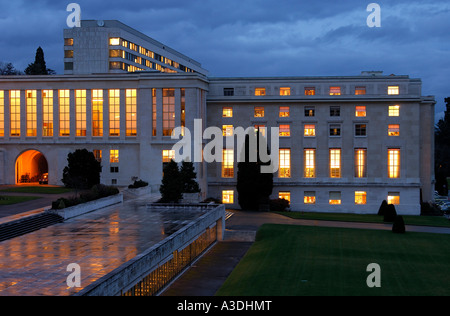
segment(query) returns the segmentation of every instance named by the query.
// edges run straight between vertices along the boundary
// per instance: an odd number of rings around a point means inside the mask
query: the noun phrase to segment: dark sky
[[[422,95],[436,95],[436,118],[442,117],[445,108],[443,99],[450,95],[450,0],[397,0],[377,1],[347,0],[343,1],[331,0],[141,0],[126,1],[72,0],[81,5],[82,19],[118,20],[202,63],[203,67],[209,70],[211,76],[290,76],[357,75],[364,70],[382,70],[386,74],[408,75],[413,78],[421,78],[423,83]],[[43,47],[48,67],[62,74],[63,54],[62,29],[66,28],[67,6],[71,1],[41,0],[0,0],[0,61],[13,63],[17,69],[24,70],[28,63],[33,62],[37,46]],[[381,28],[368,28],[366,21],[369,14],[366,9],[370,2],[377,2],[381,8]]]

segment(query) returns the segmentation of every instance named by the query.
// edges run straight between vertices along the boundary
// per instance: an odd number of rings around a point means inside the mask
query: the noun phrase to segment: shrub
[[[398,215],[395,218],[393,225],[392,230],[394,233],[405,233],[405,226],[404,221],[402,216]]]
[[[142,180],[135,180],[134,183],[129,185],[128,188],[137,188],[144,187],[148,186],[148,182],[146,182]]]
[[[269,204],[270,206],[270,211],[277,212],[282,212],[288,210],[290,204],[288,200],[277,198],[279,199],[272,199]]]
[[[68,207],[74,206],[79,204],[84,203],[98,199],[109,196],[114,195],[119,193],[119,191],[116,187],[112,186],[108,186],[101,184],[97,184],[92,187],[91,190],[83,192],[79,197],[61,198],[57,200],[52,202],[52,209],[62,209]]]
[[[210,197],[211,198],[208,198],[201,202],[202,203],[211,203],[211,202],[215,204],[222,204],[222,201],[219,199],[214,198]]]
[[[395,218],[397,215],[395,207],[393,204],[388,204],[388,205],[385,212],[384,217],[384,222],[392,222],[396,219]]]
[[[385,200],[383,200],[379,208],[378,213],[379,216],[384,216],[385,213],[388,206],[387,201]]]

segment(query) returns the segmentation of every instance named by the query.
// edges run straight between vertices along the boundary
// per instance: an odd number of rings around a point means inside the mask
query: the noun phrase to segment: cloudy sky
[[[157,0],[110,1],[92,0],[57,1],[53,0],[0,0],[0,61],[13,63],[17,69],[24,70],[28,63],[33,61],[36,48],[40,45],[44,50],[48,67],[63,74],[63,50],[62,29],[66,28],[67,6],[70,2],[80,3],[82,19],[118,20],[195,59],[214,76],[292,76],[357,75],[364,70],[382,70],[386,74],[399,74],[422,79],[423,85],[422,95],[436,95],[436,119],[442,117],[445,107],[444,98],[450,95],[450,0],[366,0]],[[381,28],[368,28],[366,21],[369,13],[365,10],[372,1],[381,6]]]

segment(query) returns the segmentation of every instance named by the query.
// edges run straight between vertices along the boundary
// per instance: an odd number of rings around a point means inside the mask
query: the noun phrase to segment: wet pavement
[[[0,242],[0,296],[40,296],[44,295],[59,296],[67,296],[75,293],[121,265],[160,241],[187,223],[195,217],[201,215],[201,212],[149,209],[145,204],[155,201],[157,197],[151,197],[147,196],[95,211],[37,231],[18,237]],[[66,281],[73,270],[66,271],[70,263],[77,263],[81,269],[81,288],[69,288]]]

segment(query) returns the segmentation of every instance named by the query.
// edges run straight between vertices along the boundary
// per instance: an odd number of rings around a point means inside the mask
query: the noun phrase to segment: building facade
[[[272,198],[281,197],[289,200],[293,211],[312,211],[376,213],[382,200],[395,204],[399,214],[419,214],[421,201],[433,200],[434,185],[434,96],[422,96],[421,81],[408,76],[384,75],[380,72],[363,72],[358,76],[319,77],[235,78],[212,78],[199,63],[116,21],[82,21],[82,27],[64,30],[65,75],[0,77],[0,184],[12,184],[35,180],[47,172],[50,184],[60,184],[68,153],[80,148],[88,148],[102,163],[101,181],[106,184],[129,185],[135,177],[148,182],[156,193],[161,182],[163,165],[176,155],[173,147],[178,141],[170,138],[173,129],[178,126],[194,131],[194,119],[201,119],[201,133],[207,127],[219,126],[231,147],[224,142],[221,155],[222,161],[208,163],[196,160],[195,166],[203,197],[214,197],[233,207],[238,207],[236,186],[237,172],[237,150],[234,129],[238,127],[258,129],[268,137],[273,126],[279,128],[278,169],[274,176],[274,187]]]

